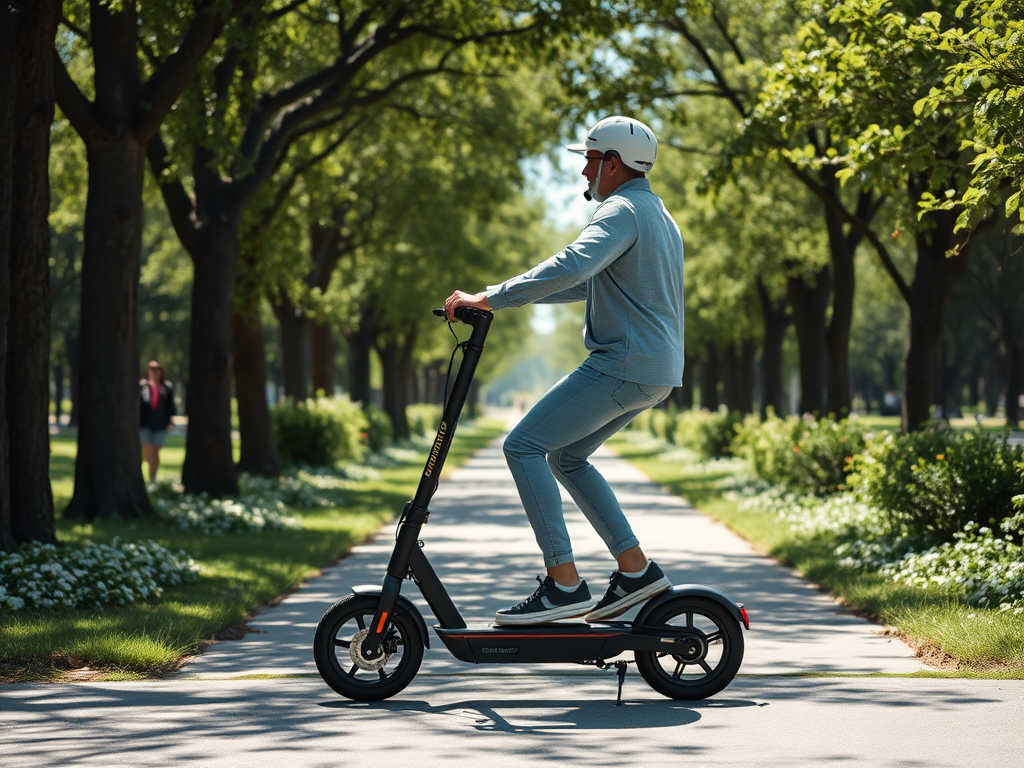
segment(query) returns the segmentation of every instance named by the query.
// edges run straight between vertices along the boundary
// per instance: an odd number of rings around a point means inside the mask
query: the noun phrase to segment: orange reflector
[[[376,631],[378,634],[382,633],[386,620],[388,616],[388,612],[383,612]]]

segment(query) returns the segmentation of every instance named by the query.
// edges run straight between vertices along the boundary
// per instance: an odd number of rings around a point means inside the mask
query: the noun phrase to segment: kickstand
[[[619,661],[614,664],[617,670],[618,686],[618,691],[617,695],[616,706],[622,706],[622,689],[626,674],[627,666],[627,661]]]

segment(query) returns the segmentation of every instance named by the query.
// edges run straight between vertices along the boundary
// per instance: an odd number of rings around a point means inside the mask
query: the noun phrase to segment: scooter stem
[[[453,439],[457,423],[465,403],[483,348],[483,344],[493,318],[492,312],[460,307],[455,313],[457,319],[472,326],[473,330],[469,340],[459,344],[463,349],[463,358],[414,497],[405,507],[399,525],[395,545],[387,569],[376,614],[360,649],[366,658],[373,658],[376,654],[403,580],[409,572],[410,555],[417,546],[420,532],[429,515],[428,505],[437,488],[439,478]]]

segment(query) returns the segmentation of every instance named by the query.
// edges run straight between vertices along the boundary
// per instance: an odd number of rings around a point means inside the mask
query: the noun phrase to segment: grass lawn
[[[208,640],[248,619],[265,602],[276,598],[336,560],[397,515],[415,490],[425,457],[397,467],[380,470],[378,479],[353,483],[343,507],[292,511],[303,525],[303,530],[258,534],[205,535],[173,529],[156,522],[104,520],[86,524],[61,519],[58,514],[69,501],[73,489],[74,437],[66,434],[53,436],[51,474],[58,517],[58,539],[63,542],[151,539],[173,550],[184,549],[202,566],[199,581],[168,589],[158,602],[102,610],[22,611],[0,617],[0,680],[59,679],[78,669],[77,676],[104,680],[141,678],[166,672]],[[501,423],[484,421],[461,425],[444,471],[455,468],[503,430]],[[171,435],[161,455],[162,473],[179,474],[184,452],[182,435]]]
[[[860,423],[868,426],[873,429],[894,432],[900,432],[901,420],[899,416],[883,416],[875,414],[858,414],[856,418]],[[987,433],[1002,433],[1007,427],[1005,418],[1000,416],[984,418],[981,424],[982,430]],[[978,429],[978,423],[973,415],[948,419],[948,423],[951,428],[959,430],[974,430]]]
[[[793,567],[816,584],[825,588],[853,609],[895,628],[932,664],[956,676],[1024,679],[1024,616],[973,607],[942,589],[925,590],[894,584],[878,575],[839,567],[834,552],[837,542],[830,537],[805,538],[794,533],[789,525],[769,513],[739,510],[736,503],[725,498],[715,485],[726,475],[690,473],[686,465],[660,460],[658,450],[637,444],[619,434],[607,444],[656,482],[723,523],[762,551]]]

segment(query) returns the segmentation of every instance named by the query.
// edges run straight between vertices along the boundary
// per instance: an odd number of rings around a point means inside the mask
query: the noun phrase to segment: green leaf
[[[1005,213],[1008,218],[1012,216],[1020,207],[1020,202],[1021,192],[1017,191],[1008,197],[1005,206]]]

